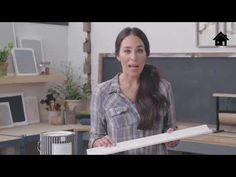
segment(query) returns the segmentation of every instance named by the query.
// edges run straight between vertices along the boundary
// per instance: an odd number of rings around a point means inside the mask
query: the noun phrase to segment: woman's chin
[[[130,77],[139,77],[140,76],[140,72],[138,71],[130,71],[129,73]]]

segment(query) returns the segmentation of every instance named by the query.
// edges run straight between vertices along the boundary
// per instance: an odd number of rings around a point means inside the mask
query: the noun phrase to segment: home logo
[[[219,32],[213,40],[215,40],[215,46],[227,46],[227,40],[230,40],[226,37],[228,36],[226,35],[221,32],[220,33]]]

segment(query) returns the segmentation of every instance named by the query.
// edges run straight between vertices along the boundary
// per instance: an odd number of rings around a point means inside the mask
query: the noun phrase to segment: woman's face
[[[144,45],[141,39],[136,36],[132,35],[130,35],[123,39],[123,40],[121,43],[120,51],[119,52],[117,58],[121,63],[123,72],[125,74],[128,76],[133,77],[139,77],[142,71],[147,58],[147,56]]]

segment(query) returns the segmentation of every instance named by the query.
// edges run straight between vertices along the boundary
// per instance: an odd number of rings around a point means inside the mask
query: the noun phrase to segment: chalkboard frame
[[[28,124],[27,119],[28,121],[27,116],[25,108],[24,99],[24,93],[22,92],[18,92],[20,93],[1,93],[0,96],[0,103],[4,102],[8,102],[9,103],[12,116],[13,124],[15,126],[27,125]],[[23,114],[21,116],[23,117],[19,117],[19,113]]]

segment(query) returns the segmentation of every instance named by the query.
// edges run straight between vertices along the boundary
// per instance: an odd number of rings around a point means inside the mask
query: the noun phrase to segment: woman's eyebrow
[[[133,48],[130,46],[123,46],[123,48]]]
[[[144,46],[143,45],[139,45],[134,48],[144,48]],[[125,46],[122,48],[127,48],[130,49],[134,47],[129,46]]]
[[[135,48],[144,48],[144,46],[143,45],[139,45]]]

